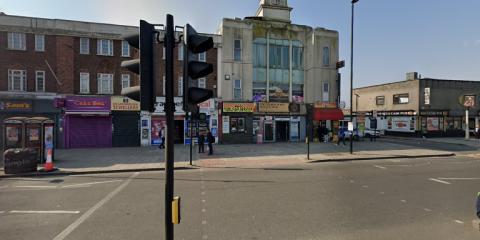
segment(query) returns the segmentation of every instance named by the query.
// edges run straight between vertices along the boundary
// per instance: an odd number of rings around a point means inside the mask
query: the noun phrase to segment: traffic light
[[[336,69],[339,69],[345,67],[345,62],[343,59],[342,61],[338,61],[336,64]]]
[[[199,78],[204,77],[213,72],[213,65],[205,62],[198,61],[197,54],[206,52],[213,47],[213,40],[211,37],[200,35],[195,31],[196,30],[187,23],[184,29],[184,57],[183,86],[183,110],[186,112],[190,112],[194,113],[198,112],[197,104],[205,101],[213,97],[213,91],[206,89],[197,87],[194,80]]]
[[[130,35],[123,39],[129,43],[129,45],[139,50],[141,58],[132,60],[122,61],[121,66],[137,74],[140,74],[140,86],[136,86],[122,89],[122,95],[123,95],[135,100],[140,101],[141,106],[141,110],[146,111],[153,112],[156,99],[154,73],[154,53],[153,49],[154,45],[154,36],[156,32],[153,25],[143,20],[140,20],[140,25],[139,34]]]

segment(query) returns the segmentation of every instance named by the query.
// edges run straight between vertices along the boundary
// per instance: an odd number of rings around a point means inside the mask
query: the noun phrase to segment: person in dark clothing
[[[340,128],[338,134],[338,139],[337,144],[338,146],[341,140],[345,146],[346,145],[345,140],[345,135],[346,133],[344,128]]]
[[[166,128],[162,127],[159,133],[159,135],[161,138],[161,142],[159,146],[160,149],[164,149],[165,147],[165,129]]]
[[[322,126],[318,126],[317,129],[317,131],[318,141],[321,142],[323,141],[323,136],[322,132],[323,132]]]
[[[199,152],[200,153],[204,153],[204,149],[205,137],[203,134],[200,134],[198,138]]]
[[[210,131],[208,131],[207,135],[207,139],[208,143],[209,151],[208,155],[212,155],[213,153],[213,144],[215,141],[215,139]]]

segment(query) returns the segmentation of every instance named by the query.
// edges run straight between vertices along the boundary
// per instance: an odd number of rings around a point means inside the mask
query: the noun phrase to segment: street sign
[[[468,108],[474,107],[475,103],[475,96],[473,95],[466,95],[464,96],[463,105]]]

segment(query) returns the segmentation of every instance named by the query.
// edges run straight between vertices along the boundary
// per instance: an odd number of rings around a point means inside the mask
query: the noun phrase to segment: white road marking
[[[205,195],[205,192],[203,191],[202,190],[201,195]]]
[[[368,188],[368,186],[366,185],[362,185],[362,188]]]
[[[445,181],[433,178],[429,178],[429,180],[444,184],[449,185],[452,183]]]
[[[407,203],[407,201],[405,200],[399,200],[403,203]]]
[[[424,209],[425,211],[429,212],[433,211],[431,209],[425,208]]]
[[[82,183],[78,184],[74,184],[61,186],[61,188],[77,187],[82,186],[87,186],[97,184],[108,183],[117,182],[124,181],[122,180],[110,180],[110,181],[94,182]]]
[[[49,189],[68,188],[73,188],[90,187],[91,185],[107,183],[110,183],[124,181],[122,180],[109,180],[111,181],[92,182],[83,183],[77,184],[73,184],[60,186],[42,185],[27,185],[13,186],[16,188],[28,188],[45,189]]]
[[[206,212],[206,209],[202,209],[202,212]]]
[[[203,220],[202,223],[204,225],[207,223],[206,220]]]
[[[9,213],[17,213],[34,214],[77,214],[81,212],[79,211],[66,211],[58,210],[48,211],[44,211],[26,210],[11,210],[13,211],[9,211]]]
[[[379,194],[384,195],[386,193],[384,192],[379,192]]]
[[[205,203],[207,201],[204,199],[202,199],[202,203]]]
[[[81,224],[87,219],[97,210],[110,200],[121,191],[136,177],[140,174],[139,172],[135,172],[123,183],[101,200],[97,203],[91,208],[87,211],[74,222],[71,224],[54,238],[53,240],[63,240]]]
[[[23,185],[25,186],[15,186],[15,188],[57,188],[57,186],[47,186],[35,185],[37,186],[33,185],[31,186],[27,186]]]
[[[0,190],[2,188],[8,188],[10,186],[8,185],[3,185],[5,186],[0,186]]]
[[[460,224],[464,224],[464,222],[459,220],[455,220],[453,221]]]
[[[447,180],[480,180],[480,178],[438,178],[436,179]]]
[[[351,180],[348,182],[353,183],[354,183],[354,180]]]
[[[0,214],[4,213],[6,211],[0,211]]]
[[[387,169],[388,168],[378,165],[372,165],[375,167],[383,170]]]

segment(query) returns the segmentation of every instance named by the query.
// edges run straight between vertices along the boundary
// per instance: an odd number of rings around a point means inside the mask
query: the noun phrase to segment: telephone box
[[[54,130],[55,128],[53,120],[43,117],[33,117],[29,118],[25,117],[12,117],[4,120],[4,151],[14,148],[31,148],[36,150],[37,154],[37,159],[39,163],[45,163],[49,149],[53,159],[54,152]]]

